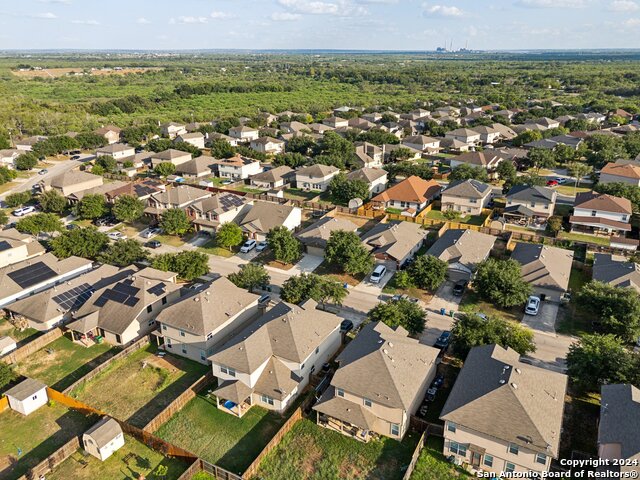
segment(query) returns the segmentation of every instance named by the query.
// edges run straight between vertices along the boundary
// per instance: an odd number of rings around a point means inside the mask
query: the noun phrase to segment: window
[[[162,325],[162,328],[165,332],[167,329],[167,325]]]
[[[625,221],[625,223],[628,219],[627,215],[623,215],[622,217],[622,221]]]
[[[336,395],[340,397],[344,397],[344,390],[340,388],[336,388]]]
[[[514,472],[515,470],[515,464],[514,464],[510,462],[505,462],[505,472]]]
[[[166,345],[168,348],[172,348],[171,340],[170,338],[166,338]]]
[[[122,343],[121,338],[122,337],[118,334],[115,335],[116,339],[116,343]]]
[[[146,313],[151,313],[152,311],[152,305],[148,305],[146,311],[148,312]]]
[[[471,198],[473,199],[469,199],[469,202],[473,204],[476,204],[477,203],[477,199]]]
[[[230,376],[235,377],[236,375],[236,371],[230,367],[220,366],[220,368],[221,372]]]
[[[155,320],[151,320],[148,322],[148,326],[150,327],[154,325],[155,324]]]
[[[594,217],[597,215],[597,211],[596,210],[592,210],[591,212],[591,216]]]
[[[183,344],[181,350],[183,354],[187,354],[187,349],[186,345]]]
[[[535,462],[540,464],[545,465],[547,460],[547,458],[545,454],[540,453],[536,453],[535,460]]]
[[[511,443],[509,445],[508,452],[515,455],[518,455],[519,451],[519,449],[518,445]]]
[[[533,207],[531,208],[535,207],[535,202],[531,202],[530,205],[530,207]]]
[[[450,432],[455,433],[456,431],[456,424],[451,422],[447,422],[447,430]]]
[[[450,452],[463,457],[466,457],[466,446],[458,443],[458,442],[451,441],[449,445],[449,450]]]
[[[163,297],[161,302],[163,306],[164,305],[167,303],[167,297]]]
[[[184,331],[180,331],[180,336],[185,337],[185,332]]]
[[[390,427],[390,431],[391,435],[398,436],[399,436],[400,433],[400,429],[398,424],[392,423]]]
[[[483,464],[488,467],[492,467],[493,465],[493,456],[485,454],[484,457]]]
[[[363,398],[363,402],[365,406],[370,407],[372,406],[372,402],[371,400],[367,398]]]
[[[211,332],[207,334],[206,339],[209,340],[213,338],[213,332]]]
[[[201,350],[200,353],[200,359],[204,361],[206,360],[206,352],[203,350]]]
[[[37,397],[39,396],[35,395],[33,397],[32,395],[32,400],[37,400]]]
[[[266,395],[262,394],[260,397],[261,402],[272,406],[274,405],[274,399]]]

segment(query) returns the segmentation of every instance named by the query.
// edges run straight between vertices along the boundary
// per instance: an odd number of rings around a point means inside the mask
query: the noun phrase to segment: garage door
[[[307,253],[314,256],[324,257],[324,253],[325,255],[324,249],[317,247],[308,246],[307,249]]]

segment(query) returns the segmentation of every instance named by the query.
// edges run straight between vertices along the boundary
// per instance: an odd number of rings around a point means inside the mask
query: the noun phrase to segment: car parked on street
[[[161,229],[157,227],[149,227],[149,228],[142,232],[141,235],[144,238],[148,239],[153,237],[157,235],[161,232]]]
[[[117,232],[109,232],[107,235],[109,239],[116,241],[124,240],[128,238],[123,234],[121,232],[115,231]]]
[[[34,213],[37,209],[33,206],[24,206],[13,211],[12,214],[17,217],[21,217],[30,213]]]
[[[551,187],[558,186],[559,182],[556,180],[549,180],[546,182],[546,186]]]
[[[46,169],[42,169],[37,173],[40,175],[46,175],[48,172],[48,170]]]
[[[150,240],[144,244],[144,246],[152,249],[156,249],[160,247],[162,245],[160,241],[156,240]]]

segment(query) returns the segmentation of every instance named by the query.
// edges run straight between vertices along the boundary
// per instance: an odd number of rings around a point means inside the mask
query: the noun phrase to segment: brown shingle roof
[[[631,203],[628,199],[594,192],[584,192],[577,194],[575,199],[574,208],[580,208],[610,212],[630,214],[632,213],[632,207]]]
[[[605,174],[624,177],[634,179],[640,179],[640,166],[638,166],[631,164],[607,163],[602,169],[601,174]]]

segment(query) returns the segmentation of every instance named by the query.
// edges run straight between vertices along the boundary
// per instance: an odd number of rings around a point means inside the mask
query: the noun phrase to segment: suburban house
[[[495,472],[534,471],[540,472],[549,470],[552,458],[558,458],[562,426],[567,379],[565,375],[531,365],[520,360],[520,355],[511,348],[505,349],[498,345],[485,345],[472,348],[467,357],[441,413],[440,419],[445,422],[443,456],[453,456],[456,464],[467,464],[477,471]]]
[[[250,148],[258,152],[273,155],[279,154],[284,152],[285,146],[285,142],[281,140],[269,136],[265,136],[251,141],[250,144]]]
[[[10,169],[15,169],[15,162],[20,155],[25,153],[17,149],[2,149],[0,152],[0,166],[6,167]]]
[[[570,218],[571,230],[579,232],[600,235],[624,234],[631,231],[631,225],[630,223],[633,212],[631,203],[628,199],[594,192],[583,192],[576,195],[573,214]]]
[[[504,159],[498,152],[489,149],[481,152],[475,152],[477,151],[463,153],[450,159],[450,165],[452,169],[460,165],[466,164],[475,167],[480,167],[492,173]]]
[[[323,192],[327,190],[332,178],[337,175],[340,171],[337,167],[320,164],[315,164],[296,170],[295,177],[297,188],[304,190],[310,190]]]
[[[113,418],[106,416],[84,433],[82,437],[83,448],[88,454],[92,455],[102,461],[104,461],[125,444],[125,438],[120,424]]]
[[[121,128],[111,125],[107,125],[95,130],[94,133],[101,136],[105,138],[109,144],[117,143],[120,139],[121,133]]]
[[[208,137],[208,140],[212,141],[221,140],[226,142],[233,147],[238,146],[239,142],[237,138],[230,137],[230,136],[221,133],[217,133],[213,132],[215,133],[210,133]]]
[[[175,208],[179,208],[183,209],[192,204],[203,200],[212,196],[212,193],[205,190],[186,185],[181,185],[153,195],[148,200],[148,206],[144,212],[149,215],[158,216],[165,210]]]
[[[388,182],[388,175],[386,171],[382,169],[364,167],[357,170],[355,170],[347,174],[347,179],[352,181],[355,180],[359,180],[367,183],[371,194],[379,194],[385,190]]]
[[[515,131],[509,127],[500,123],[495,123],[490,126],[495,130],[497,130],[499,134],[501,139],[508,140],[512,140],[518,135]]]
[[[214,167],[217,171],[217,175],[222,178],[226,178],[234,180],[234,181],[246,179],[263,171],[259,161],[238,154],[233,157],[225,159],[219,159],[214,162]]]
[[[119,188],[111,189],[104,193],[108,203],[113,204],[118,197],[125,195],[132,196],[141,200],[147,200],[151,195],[162,192],[166,190],[165,184],[157,179],[149,178],[133,181],[131,182],[127,182]]]
[[[161,125],[161,133],[171,139],[175,139],[177,136],[182,135],[187,133],[186,127],[184,124],[173,122],[169,122]]]
[[[154,168],[162,163],[171,163],[176,166],[178,166],[184,163],[191,161],[192,157],[191,153],[173,149],[169,149],[162,152],[156,153],[151,156],[150,160],[152,168]]]
[[[640,163],[623,161],[624,162],[607,163],[602,169],[599,178],[599,182],[604,184],[617,182],[631,184],[635,186],[640,186]]]
[[[450,138],[443,138],[440,144],[442,148],[445,152],[452,153],[462,153],[470,151],[470,146],[466,143],[456,139]]]
[[[210,358],[214,375],[218,380],[218,386],[215,392],[219,409],[241,418],[255,404],[270,410],[284,412],[308,383],[312,374],[319,371],[323,364],[329,361],[341,345],[340,317],[317,309],[317,303],[312,300],[308,300],[299,306],[280,302],[216,349]]]
[[[443,190],[441,194],[441,211],[451,210],[459,212],[463,215],[480,215],[491,199],[493,187],[474,179],[456,181],[449,183],[448,187]]]
[[[445,133],[445,138],[450,139],[457,140],[462,142],[470,146],[474,146],[478,145],[481,141],[481,134],[474,130],[466,128],[462,128],[451,131]]]
[[[374,208],[398,210],[400,214],[413,217],[419,213],[439,196],[442,188],[435,180],[425,180],[416,176],[411,176],[374,197],[371,200]]]
[[[178,299],[180,295],[180,286],[174,282],[176,274],[172,272],[162,272],[149,268],[145,268],[126,277],[95,292],[73,315],[73,320],[66,325],[75,338],[79,338],[100,336],[107,342],[114,345],[122,346],[156,329],[156,316],[168,304]]]
[[[381,322],[374,322],[366,325],[337,358],[338,367],[330,385],[313,408],[317,413],[317,424],[366,443],[374,436],[381,435],[400,441],[409,429],[410,417],[417,411],[436,373],[436,362],[439,351],[432,347],[421,344],[418,340],[410,338],[407,331],[400,327],[393,329]]]
[[[324,217],[310,226],[295,235],[303,245],[307,253],[317,256],[324,257],[326,245],[332,232],[339,231],[356,232],[358,227],[348,219],[342,218]]]
[[[71,170],[44,181],[44,190],[56,190],[65,197],[78,192],[103,185],[103,177],[79,170]]]
[[[619,474],[627,472],[633,479],[640,471],[638,464],[640,460],[640,439],[637,428],[640,415],[640,390],[631,384],[609,384],[601,386],[601,400],[600,417],[598,425],[598,458],[610,461],[610,465],[603,467],[617,473],[605,478],[625,478]],[[616,461],[623,465],[612,465]],[[623,462],[619,460],[629,460],[629,462]]]
[[[340,128],[345,127],[343,128],[349,127],[349,121],[345,119],[338,117],[333,116],[322,120],[322,124],[323,124],[334,129]]]
[[[32,151],[34,145],[39,142],[47,139],[47,137],[38,135],[34,136],[17,140],[14,140],[14,145],[16,149],[23,152],[28,151]]]
[[[440,259],[448,264],[448,278],[452,281],[457,281],[461,280],[470,281],[477,267],[477,265],[488,258],[496,240],[496,237],[471,230],[455,229],[451,229],[445,231],[442,235],[427,251],[427,255],[431,255]]]
[[[3,268],[11,264],[34,258],[44,254],[47,250],[31,235],[20,233],[14,228],[3,230],[0,231],[0,268]]]
[[[393,261],[396,267],[402,267],[409,259],[413,258],[423,244],[429,231],[422,229],[421,225],[409,222],[399,221],[386,223],[380,223],[363,235],[362,240],[366,248],[370,250],[376,259],[384,261]]]
[[[97,149],[95,153],[96,157],[97,158],[105,156],[110,156],[116,160],[120,160],[126,157],[133,157],[136,153],[134,147],[126,144],[117,143],[113,143]]]
[[[557,192],[550,188],[537,186],[531,187],[524,185],[516,185],[510,189],[506,196],[507,202],[503,215],[506,221],[539,228],[544,228],[547,220],[554,212],[557,196]]]
[[[357,142],[355,152],[356,160],[355,162],[358,166],[372,168],[379,168],[383,166],[384,154],[383,149],[376,145],[371,144],[367,142]]]
[[[474,127],[473,130],[480,134],[480,142],[484,144],[491,144],[495,143],[499,141],[501,137],[501,132],[497,129],[492,126],[480,126],[478,127]]]
[[[533,287],[535,294],[543,300],[558,302],[560,298],[569,289],[569,281],[574,255],[574,251],[539,244],[523,243],[517,243],[510,257],[521,264],[521,272],[523,279]]]
[[[193,132],[191,133],[185,133],[178,135],[175,139],[176,142],[183,142],[191,145],[197,148],[201,149],[205,148],[205,137],[202,133],[198,132]]]
[[[287,166],[284,165],[270,169],[252,176],[250,180],[252,186],[265,189],[277,189],[289,184],[295,175],[294,170]]]
[[[438,153],[440,149],[440,139],[434,138],[428,136],[422,135],[416,135],[414,136],[409,136],[404,138],[401,143],[404,146],[418,150],[427,153]]]
[[[46,289],[63,282],[88,271],[92,268],[93,262],[83,258],[73,256],[60,260],[51,253],[45,253],[39,256],[11,264],[0,269],[0,307],[4,307],[10,303]]]
[[[290,122],[284,122],[280,124],[280,130],[286,133],[291,134],[298,134],[307,132],[311,132],[309,125],[296,121],[292,121]]]
[[[214,233],[220,225],[233,221],[245,214],[251,208],[252,202],[250,199],[228,192],[218,192],[211,196],[195,202],[186,207],[186,213],[192,220],[196,230],[210,233]]]
[[[81,190],[66,196],[67,199],[70,204],[74,204],[83,199],[87,195],[93,194],[102,195],[106,197],[106,195],[114,190],[118,190],[124,187],[128,182],[118,180],[114,180],[114,181],[90,188]]]
[[[26,416],[33,412],[44,405],[48,403],[47,387],[44,383],[31,378],[27,378],[4,393],[7,398],[11,409],[20,413]]]
[[[259,130],[246,126],[240,125],[242,126],[233,127],[229,129],[229,136],[241,142],[247,143],[259,138]]]
[[[17,343],[12,337],[8,336],[0,336],[0,358],[5,355],[17,349]]]
[[[627,261],[625,257],[601,253],[595,253],[594,258],[592,274],[593,280],[616,286],[622,288],[632,288],[640,294],[640,265],[631,261]]]
[[[251,208],[239,222],[240,226],[248,237],[261,241],[265,240],[267,235],[270,230],[278,226],[283,226],[292,231],[299,227],[302,221],[302,209],[289,205],[283,205],[261,201],[256,201]]]
[[[208,358],[213,352],[213,347],[229,339],[232,333],[256,318],[258,314],[258,300],[260,296],[237,287],[225,277],[219,277],[204,288],[193,291],[165,309],[155,318],[159,325],[158,339],[165,350],[201,363],[208,364]]]
[[[194,178],[209,177],[213,175],[212,166],[217,160],[212,157],[203,155],[199,157],[194,158],[191,160],[176,166],[176,173],[186,178]]]
[[[533,125],[537,125],[543,128],[544,130],[558,128],[561,124],[556,120],[545,117],[535,120],[529,120],[524,124],[527,126]]]

